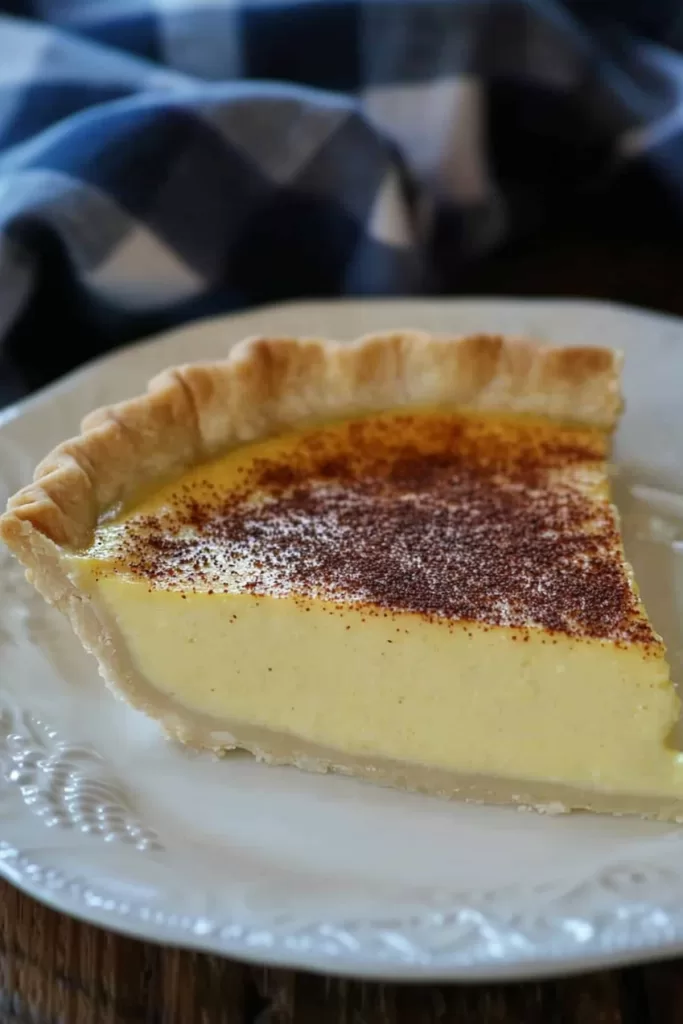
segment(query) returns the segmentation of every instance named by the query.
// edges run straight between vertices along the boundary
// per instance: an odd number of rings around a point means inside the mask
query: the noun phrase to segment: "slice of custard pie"
[[[576,808],[683,820],[683,764],[671,738],[680,710],[661,640],[649,622],[622,548],[617,512],[610,503],[604,458],[621,407],[618,354],[602,348],[551,348],[525,340],[486,336],[448,338],[407,332],[365,337],[351,344],[291,339],[244,341],[222,362],[178,366],[153,379],[146,395],[86,416],[79,436],[58,446],[37,468],[33,483],[11,498],[0,532],[44,598],[64,611],[112,690],[160,721],[170,736],[217,752],[242,747],[268,762],[334,770],[426,793],[558,810]]]

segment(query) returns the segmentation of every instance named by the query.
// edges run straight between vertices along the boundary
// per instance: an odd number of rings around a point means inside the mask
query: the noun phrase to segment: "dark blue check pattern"
[[[461,269],[510,238],[597,193],[608,194],[633,167],[645,168],[675,217],[683,206],[683,22],[679,2],[516,0],[7,0],[0,0],[0,351],[41,287],[55,326],[75,304],[91,332],[93,353],[118,339],[210,312],[294,296],[395,294],[456,291]]]

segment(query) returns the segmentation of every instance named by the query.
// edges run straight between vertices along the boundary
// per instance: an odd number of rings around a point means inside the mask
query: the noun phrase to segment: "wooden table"
[[[212,956],[168,949],[118,936],[81,923],[47,909],[0,881],[0,1024],[241,1024],[644,1024],[683,1024],[683,960],[546,982],[495,986],[401,986],[331,980],[302,973],[245,966]],[[503,253],[460,281],[464,294],[577,295],[609,298],[683,314],[683,254],[677,230],[670,235],[651,234],[647,223],[623,238],[613,223],[598,229],[599,210],[586,211],[583,223],[568,221],[552,238],[532,239]],[[13,340],[17,348],[33,344],[43,329],[35,316]],[[87,330],[78,335],[78,324],[69,325],[77,351],[87,351]],[[47,308],[54,281],[35,308]]]

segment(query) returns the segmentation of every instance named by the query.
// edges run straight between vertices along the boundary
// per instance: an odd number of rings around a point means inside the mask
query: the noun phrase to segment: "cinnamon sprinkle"
[[[362,604],[369,615],[409,611],[445,623],[462,620],[518,628],[522,641],[529,626],[560,633],[659,646],[659,641],[641,612],[625,570],[615,512],[595,491],[603,478],[604,438],[599,432],[518,418],[506,420],[449,415],[402,414],[373,417],[296,434],[273,458],[257,445],[235,488],[225,493],[208,477],[177,486],[170,503],[151,515],[130,514],[117,535],[116,564],[156,587],[218,593],[289,594]]]

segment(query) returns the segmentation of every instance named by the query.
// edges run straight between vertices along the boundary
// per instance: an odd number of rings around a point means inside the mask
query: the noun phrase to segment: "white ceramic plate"
[[[384,790],[364,783],[264,766],[240,755],[219,762],[183,751],[163,740],[155,726],[111,698],[59,614],[45,607],[4,552],[0,557],[0,872],[24,890],[68,913],[138,936],[278,964],[377,978],[499,979],[557,973],[683,951],[683,828],[590,816],[543,817],[510,809],[473,807]],[[250,333],[327,335],[345,338],[370,330],[405,326],[442,330],[523,332],[567,343],[604,342],[625,349],[627,410],[616,444],[616,498],[623,515],[627,546],[653,619],[669,646],[675,677],[683,677],[683,321],[595,303],[487,301],[297,304],[205,322],[114,354],[3,414],[0,423],[0,501],[28,478],[34,464],[53,444],[76,431],[80,417],[94,406],[137,393],[151,375],[172,362],[223,355],[232,343]]]

